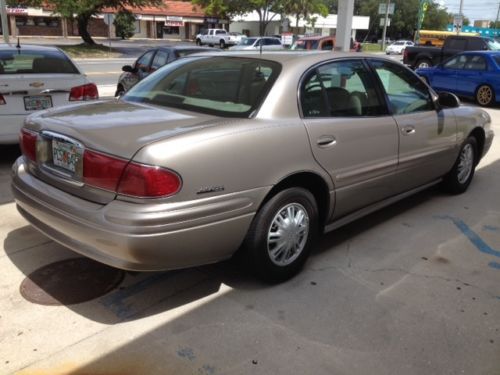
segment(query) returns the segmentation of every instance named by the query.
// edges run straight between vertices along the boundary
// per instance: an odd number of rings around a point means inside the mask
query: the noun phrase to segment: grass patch
[[[76,45],[59,45],[58,47],[67,53],[70,57],[75,58],[113,58],[120,57],[122,54],[113,48],[110,49],[109,46],[101,45],[103,44],[90,45],[83,43]]]
[[[381,49],[381,45],[376,43],[362,43],[362,51],[365,52],[379,52],[383,49]]]

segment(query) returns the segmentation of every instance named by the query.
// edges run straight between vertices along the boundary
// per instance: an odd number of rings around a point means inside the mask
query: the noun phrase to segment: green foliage
[[[207,15],[214,16],[232,18],[233,16],[256,11],[259,17],[261,35],[264,35],[268,24],[275,19],[273,14],[278,14],[293,15],[299,18],[308,19],[312,13],[318,13],[326,16],[328,12],[327,0],[235,0],[191,0],[193,4],[203,6]]]
[[[122,9],[117,13],[114,21],[113,22],[116,28],[116,35],[121,37],[122,39],[126,39],[130,38],[134,35],[135,29],[135,21],[136,19],[133,13],[125,9]]]

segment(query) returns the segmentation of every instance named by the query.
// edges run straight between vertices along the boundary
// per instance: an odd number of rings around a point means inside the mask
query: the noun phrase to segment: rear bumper
[[[19,212],[35,227],[57,242],[83,255],[117,268],[140,271],[152,271],[182,268],[211,263],[228,258],[238,249],[244,239],[251,222],[260,203],[269,189],[263,188],[237,193],[179,203],[139,204],[115,200],[105,205],[101,205],[80,199],[55,188],[37,179],[25,171],[27,167],[22,156],[13,166],[12,188]]]
[[[15,144],[19,142],[19,133],[25,119],[28,114],[23,115],[0,115],[0,144]]]

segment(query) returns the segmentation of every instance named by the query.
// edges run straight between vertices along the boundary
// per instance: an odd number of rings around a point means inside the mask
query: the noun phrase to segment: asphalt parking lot
[[[19,153],[18,148],[1,146],[0,171],[0,328],[0,374],[7,374],[297,374],[500,374],[500,111],[499,107],[487,110],[492,116],[496,137],[490,153],[481,161],[470,189],[461,196],[448,196],[435,187],[324,236],[301,274],[286,283],[272,286],[259,283],[241,271],[234,262],[172,272],[144,273],[126,273],[85,262],[76,254],[50,240],[32,228],[16,211],[9,188],[10,166]]]

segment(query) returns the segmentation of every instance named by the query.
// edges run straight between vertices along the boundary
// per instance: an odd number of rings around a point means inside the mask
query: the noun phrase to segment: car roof
[[[463,55],[468,55],[472,54],[476,55],[477,54],[484,55],[488,55],[495,56],[500,55],[500,51],[482,50],[478,51],[466,51],[459,53]]]
[[[20,44],[20,50],[27,49],[34,51],[60,51],[59,47],[51,46],[34,45],[26,44]],[[18,49],[15,44],[9,44],[3,43],[1,44],[0,45],[0,50],[16,50]]]
[[[162,46],[154,48],[149,49],[148,51],[151,50],[157,50],[155,49],[164,50],[176,50],[180,51],[185,50],[212,50],[211,48],[207,47],[203,47],[191,45],[168,45],[166,46]]]
[[[302,37],[297,40],[318,40],[334,38],[333,36],[305,36],[307,37]]]
[[[220,57],[224,56],[231,57],[238,57],[253,58],[274,61],[283,64],[299,64],[312,65],[319,62],[331,60],[348,58],[353,59],[363,58],[382,59],[396,63],[395,60],[389,58],[381,55],[377,55],[355,52],[357,53],[347,52],[337,52],[333,53],[329,51],[264,51],[261,53],[258,51],[235,50],[237,51],[224,51],[216,53],[212,52],[208,53],[199,53],[195,56],[212,56]]]

